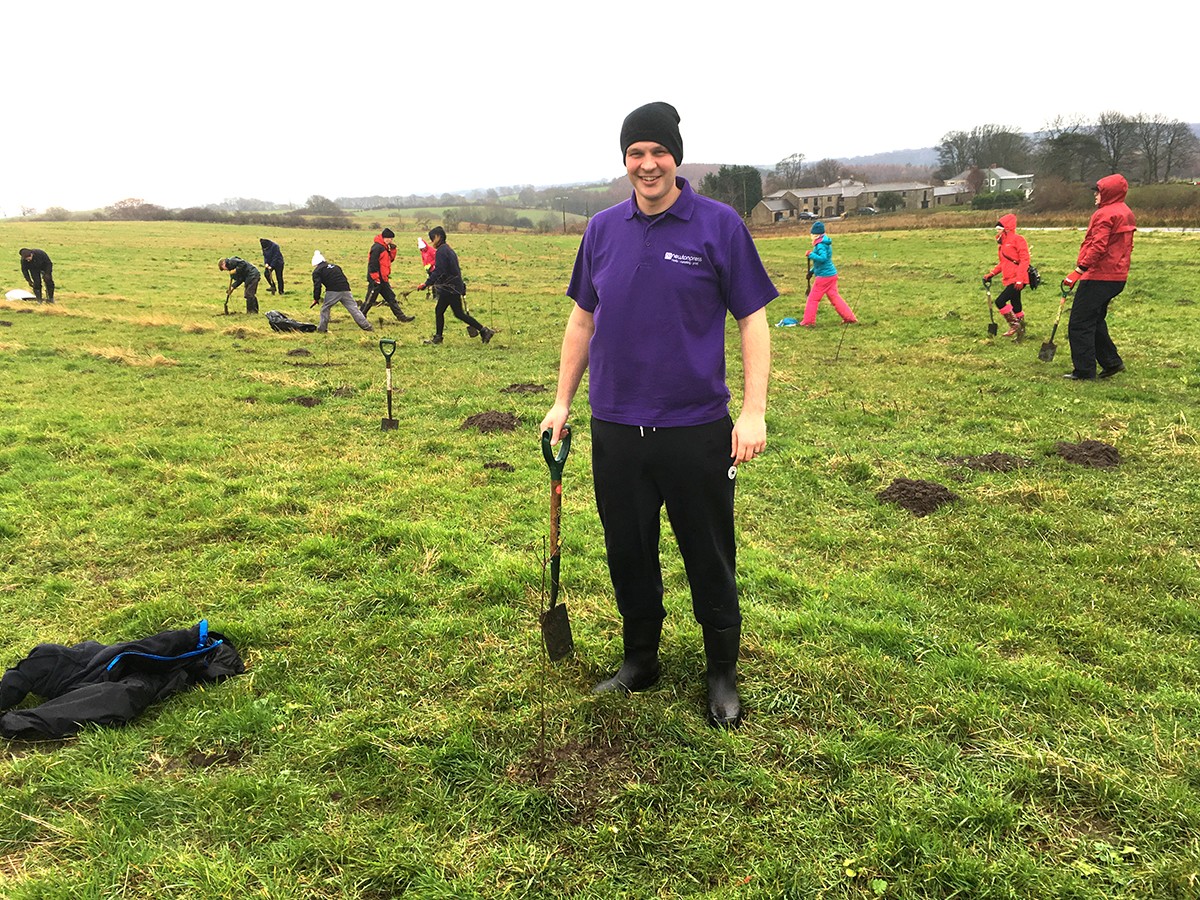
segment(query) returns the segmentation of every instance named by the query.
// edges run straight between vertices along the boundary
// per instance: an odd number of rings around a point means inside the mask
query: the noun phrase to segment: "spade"
[[[1062,289],[1060,303],[1049,340],[1042,344],[1038,354],[1039,361],[1048,362],[1053,361],[1056,351],[1056,346],[1054,342],[1054,338],[1060,321],[1064,305],[1068,295],[1068,291]]]
[[[387,417],[381,420],[381,431],[396,430],[398,426],[398,421],[392,417],[392,373],[391,360],[396,348],[396,340],[388,339],[381,339],[379,343],[380,349],[385,359],[386,371]]]
[[[550,532],[550,596],[549,607],[540,613],[540,619],[544,643],[551,661],[558,661],[573,653],[574,648],[566,604],[558,602],[560,586],[560,534],[563,467],[569,453],[571,433],[569,425],[563,424],[559,453],[553,454],[551,446],[552,431],[548,429],[543,432],[541,440],[543,454],[549,468],[551,483]]]
[[[989,336],[993,337],[997,335],[998,331],[998,326],[994,319],[993,308],[993,304],[990,289],[990,284],[984,281],[984,286],[986,293],[986,301],[989,314],[990,323],[987,330]]]

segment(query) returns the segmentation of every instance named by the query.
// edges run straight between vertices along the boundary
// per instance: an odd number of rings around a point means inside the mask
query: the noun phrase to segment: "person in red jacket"
[[[1100,367],[1099,378],[1107,378],[1125,370],[1125,366],[1109,333],[1106,318],[1110,303],[1122,292],[1127,282],[1136,223],[1134,215],[1125,202],[1129,184],[1121,174],[1113,174],[1100,179],[1094,187],[1096,210],[1092,216],[1074,268],[1061,282],[1062,289],[1067,293],[1079,282],[1068,325],[1068,336],[1074,369],[1063,377],[1074,380],[1089,380],[1097,377],[1097,363]]]
[[[1021,295],[1027,283],[1030,258],[1027,242],[1017,231],[1017,220],[1015,214],[1006,214],[997,221],[998,264],[983,279],[983,284],[988,287],[996,274],[1001,275],[1004,289],[995,300],[996,308],[1009,324],[1009,329],[1003,336],[1021,340],[1025,334],[1025,324]]]
[[[367,294],[360,308],[364,316],[380,298],[391,310],[396,319],[403,323],[413,321],[415,317],[406,315],[398,302],[394,291],[390,285],[390,277],[391,265],[397,254],[393,230],[386,228],[374,238],[369,254]]]

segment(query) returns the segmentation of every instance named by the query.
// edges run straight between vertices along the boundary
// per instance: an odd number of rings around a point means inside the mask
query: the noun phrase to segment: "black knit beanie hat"
[[[395,237],[394,232],[389,228],[384,228],[381,233],[381,237],[388,239]]]
[[[622,158],[631,144],[641,141],[652,141],[660,144],[670,152],[677,166],[683,162],[683,145],[678,126],[680,121],[679,114],[673,106],[665,102],[658,101],[647,104],[636,109],[625,118],[621,131],[621,142]]]

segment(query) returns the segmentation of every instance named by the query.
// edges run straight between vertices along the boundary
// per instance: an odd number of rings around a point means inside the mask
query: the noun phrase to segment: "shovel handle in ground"
[[[393,389],[392,382],[392,368],[391,361],[396,349],[396,341],[392,339],[381,339],[379,345],[381,352],[385,359],[386,377],[387,418],[383,427],[388,430],[390,423],[394,422],[392,404]]]
[[[552,609],[556,603],[559,591],[561,502],[562,496],[562,472],[569,454],[571,433],[569,425],[564,424],[561,434],[561,441],[557,454],[553,452],[551,444],[552,433],[549,428],[542,433],[542,450],[550,472],[551,482],[551,515],[550,560],[551,581],[550,604]]]

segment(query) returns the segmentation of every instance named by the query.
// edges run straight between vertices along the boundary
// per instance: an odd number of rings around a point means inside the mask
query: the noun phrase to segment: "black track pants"
[[[466,311],[461,296],[447,289],[435,288],[436,305],[435,310],[435,330],[437,335],[443,334],[445,321],[445,313],[448,308],[455,317],[469,326],[481,331],[485,327]]]
[[[1110,302],[1125,289],[1125,281],[1082,280],[1077,287],[1068,324],[1068,335],[1074,372],[1085,378],[1095,377],[1097,362],[1104,369],[1118,368],[1122,362],[1116,347],[1109,334],[1106,318]]]
[[[1021,313],[1023,310],[1021,296],[1022,292],[1017,290],[1014,286],[1010,285],[1005,287],[995,301],[996,309],[1002,309],[1006,304],[1011,304],[1014,313]]]
[[[604,530],[608,564],[618,608],[624,619],[660,619],[664,617],[662,575],[659,555],[660,513],[664,504],[680,550],[691,590],[694,616],[700,624],[722,629],[741,623],[735,578],[734,495],[736,473],[730,454],[732,421],[727,417],[702,426],[654,429],[625,426],[592,418],[594,488],[599,514]]]

